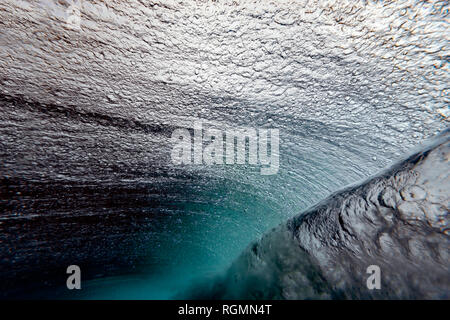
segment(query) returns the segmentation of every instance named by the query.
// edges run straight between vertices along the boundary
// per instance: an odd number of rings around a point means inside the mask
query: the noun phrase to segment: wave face
[[[79,8],[79,29],[68,26],[68,9],[76,3],[69,0],[1,0],[0,13],[0,295],[8,297],[155,298],[171,298],[198,279],[213,277],[227,268],[251,242],[333,192],[381,170],[415,146],[448,128],[448,23],[447,1],[386,1],[374,3],[366,1],[318,1],[314,2],[228,1],[164,1],[164,5],[142,1],[83,1]],[[280,129],[280,170],[275,176],[261,176],[253,166],[177,166],[170,161],[170,135],[176,128],[190,126],[197,117],[223,129],[244,127]],[[66,268],[73,263],[81,266],[84,289],[76,293],[65,290]]]
[[[251,245],[233,264],[224,277],[209,284],[192,289],[188,296],[192,298],[239,299],[433,299],[448,299],[450,295],[450,280],[448,276],[450,241],[449,197],[448,192],[450,185],[450,132],[442,137],[432,146],[395,165],[390,169],[360,185],[347,188],[333,195],[265,235],[261,240]],[[379,290],[367,287],[367,268],[374,265],[380,268],[381,281]]]

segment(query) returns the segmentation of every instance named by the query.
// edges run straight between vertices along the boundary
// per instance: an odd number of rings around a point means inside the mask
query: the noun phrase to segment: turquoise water
[[[208,170],[200,180],[194,180],[180,188],[176,195],[171,195],[159,204],[163,222],[162,229],[142,236],[147,240],[139,242],[141,246],[146,244],[148,257],[138,271],[119,276],[100,278],[84,282],[83,291],[75,293],[75,298],[96,299],[169,299],[183,296],[192,285],[212,279],[225,271],[228,267],[251,242],[259,238],[266,232],[320,199],[330,192],[363,176],[364,164],[362,160],[358,171],[343,168],[346,162],[332,162],[333,158],[320,157],[320,153],[300,158],[291,156],[287,153],[278,176],[261,176],[257,167],[247,166],[214,166],[209,168],[216,176],[208,176]],[[287,167],[295,162],[299,164],[308,160],[308,165],[301,166],[304,172]],[[322,166],[322,170],[318,170],[313,164]],[[307,179],[303,175],[311,177]]]
[[[69,1],[3,0],[0,5],[2,60],[5,66],[0,83],[0,140],[1,148],[0,197],[0,280],[7,288],[0,293],[8,297],[37,292],[37,297],[164,299],[180,294],[189,285],[223,272],[246,246],[272,228],[340,188],[375,173],[424,140],[448,127],[447,4],[412,0],[381,2],[296,3],[252,2],[226,4],[191,1],[159,6],[136,0],[111,3],[107,8],[103,3],[82,2],[80,31],[66,28]],[[280,129],[280,171],[275,176],[260,176],[258,167],[236,166],[175,166],[170,160],[170,135],[176,128],[189,126],[200,117],[222,130],[242,127]],[[83,291],[66,292],[65,268],[73,263],[82,266]]]

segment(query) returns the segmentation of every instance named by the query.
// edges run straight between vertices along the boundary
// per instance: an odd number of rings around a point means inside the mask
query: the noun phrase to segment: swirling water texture
[[[448,3],[444,1],[301,1],[297,2],[245,1],[142,2],[138,1],[82,1],[80,5],[80,30],[67,27],[69,1],[3,1],[0,5],[0,147],[1,157],[0,268],[6,295],[21,294],[30,290],[64,283],[66,265],[79,263],[89,280],[124,274],[140,275],[136,290],[123,292],[121,297],[169,297],[172,289],[193,278],[223,269],[252,239],[339,188],[374,173],[417,144],[448,127]],[[173,166],[170,160],[170,135],[174,128],[190,125],[193,118],[202,118],[222,128],[245,126],[280,128],[280,173],[264,178],[254,168],[217,166]]]

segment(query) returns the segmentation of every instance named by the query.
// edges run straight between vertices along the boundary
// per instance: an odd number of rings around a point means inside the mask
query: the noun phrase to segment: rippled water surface
[[[192,282],[222,272],[251,241],[339,188],[372,175],[417,145],[448,127],[448,34],[448,1],[303,1],[295,2],[168,1],[163,3],[134,1],[39,1],[3,0],[0,4],[0,272],[4,296],[62,297],[103,298],[170,298]],[[185,166],[171,164],[171,134],[178,127],[190,127],[197,118],[221,130],[244,127],[280,129],[280,169],[277,175],[262,176],[257,166]],[[84,279],[81,293],[64,292],[67,265],[80,264]],[[68,8],[74,4],[80,11],[80,29],[67,26]]]

